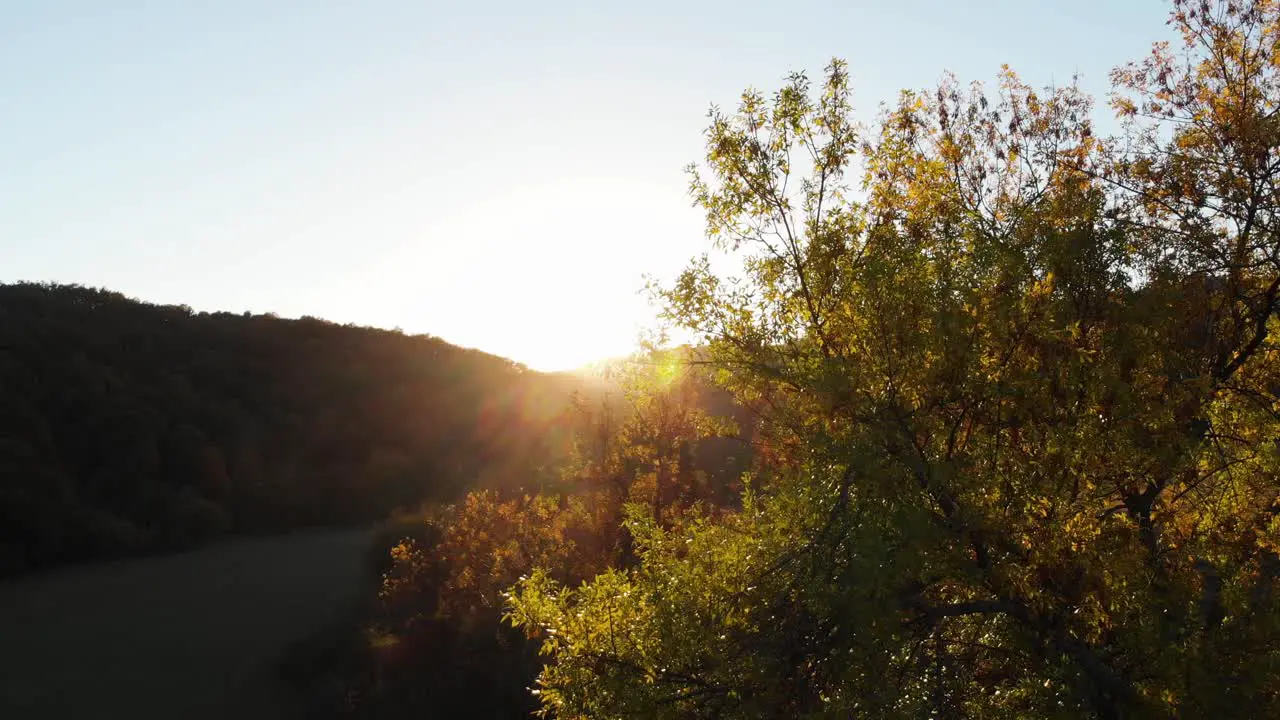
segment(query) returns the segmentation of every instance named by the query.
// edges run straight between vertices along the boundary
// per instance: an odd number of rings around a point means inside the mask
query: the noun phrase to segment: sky
[[[655,315],[641,291],[644,273],[667,279],[706,247],[700,213],[690,204],[684,167],[700,158],[708,106],[732,107],[744,87],[774,90],[791,70],[816,76],[833,55],[848,60],[860,116],[868,120],[902,88],[931,88],[947,69],[965,80],[991,81],[1005,62],[1034,85],[1064,84],[1077,72],[1085,89],[1104,96],[1110,67],[1145,54],[1153,41],[1169,37],[1163,0],[871,0],[760,2],[401,0],[0,0],[0,282],[47,281],[104,287],[147,301],[209,310],[269,312],[426,333],[505,356],[540,370],[563,370],[628,352]]]

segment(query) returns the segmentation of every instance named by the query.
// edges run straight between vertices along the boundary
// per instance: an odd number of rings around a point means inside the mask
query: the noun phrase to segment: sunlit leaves
[[[512,597],[512,619],[528,629],[557,628],[542,682],[550,707],[565,717],[1204,717],[1213,713],[1280,712],[1277,530],[1280,526],[1280,371],[1274,340],[1280,285],[1280,232],[1274,212],[1280,152],[1273,40],[1280,34],[1280,8],[1263,2],[1176,2],[1172,19],[1187,39],[1184,55],[1160,46],[1147,62],[1116,71],[1117,110],[1131,121],[1123,139],[1097,139],[1090,123],[1091,100],[1073,87],[1036,91],[1006,68],[993,91],[945,80],[934,93],[904,92],[874,127],[853,121],[845,67],[833,62],[820,89],[796,74],[773,96],[749,91],[735,114],[712,112],[705,159],[691,185],[714,245],[739,261],[746,277],[733,283],[702,259],[660,294],[669,319],[700,336],[718,379],[760,414],[752,492],[739,515],[665,525],[633,517],[641,564],[571,590],[538,581]]]

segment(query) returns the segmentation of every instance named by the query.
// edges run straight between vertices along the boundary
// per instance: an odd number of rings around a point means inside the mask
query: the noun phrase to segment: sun
[[[535,348],[511,358],[534,370],[542,372],[568,372],[587,371],[595,367],[604,365],[631,354],[635,349],[635,342],[627,343],[602,343],[585,337],[581,342],[568,343],[552,347]]]
[[[538,332],[524,332],[523,327],[517,336],[504,338],[510,345],[510,351],[500,353],[539,372],[567,372],[587,370],[593,366],[607,363],[632,354],[639,345],[638,324],[618,318],[589,317],[585,322],[544,323],[537,328]]]

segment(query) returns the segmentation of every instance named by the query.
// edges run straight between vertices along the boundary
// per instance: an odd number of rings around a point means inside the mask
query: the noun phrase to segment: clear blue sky
[[[1105,93],[1107,70],[1168,36],[1162,0],[850,0],[825,2],[569,1],[313,0],[8,0],[0,3],[0,281],[45,280],[107,287],[141,299],[211,310],[272,312],[430,333],[546,369],[562,369],[627,351],[651,314],[638,292],[644,271],[667,277],[703,248],[701,220],[685,196],[684,165],[700,157],[705,110],[713,102],[731,106],[744,86],[772,89],[792,68],[818,73],[831,55],[847,58],[866,119],[901,87],[931,87],[946,68],[967,80],[990,80],[1005,62],[1034,84],[1062,83],[1078,70],[1088,90]]]

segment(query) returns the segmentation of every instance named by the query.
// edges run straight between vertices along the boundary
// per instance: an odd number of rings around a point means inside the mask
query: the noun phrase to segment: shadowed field
[[[79,567],[0,584],[0,718],[278,718],[283,710],[278,668],[286,649],[342,622],[361,590],[369,535],[361,531],[323,531],[265,538],[231,540],[184,554]]]

